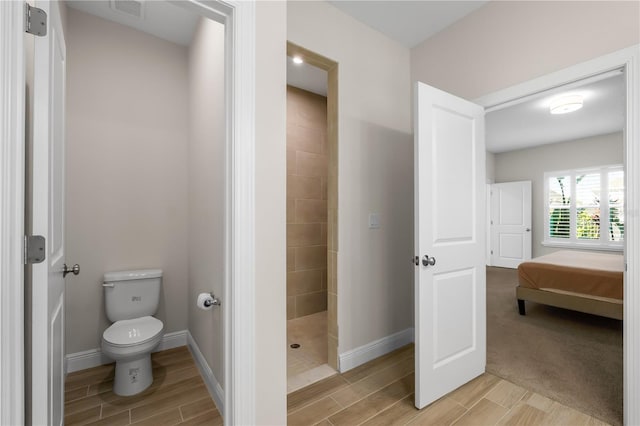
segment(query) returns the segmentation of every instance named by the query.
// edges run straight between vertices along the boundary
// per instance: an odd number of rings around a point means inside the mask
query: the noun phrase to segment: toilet
[[[151,352],[158,346],[163,336],[164,324],[153,316],[158,308],[162,278],[162,271],[157,269],[111,272],[104,274],[103,284],[107,317],[113,324],[104,331],[102,338],[102,352],[116,362],[113,390],[116,395],[129,396],[142,392],[152,384]]]

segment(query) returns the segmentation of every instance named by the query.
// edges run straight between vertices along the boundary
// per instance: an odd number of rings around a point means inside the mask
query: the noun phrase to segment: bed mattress
[[[562,250],[521,263],[518,268],[518,277],[520,286],[534,289],[566,292],[610,299],[623,300],[623,277],[624,263],[622,254],[607,254],[590,252]]]

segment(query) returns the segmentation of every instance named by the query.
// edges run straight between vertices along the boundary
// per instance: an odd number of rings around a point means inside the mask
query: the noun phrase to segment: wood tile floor
[[[65,425],[151,425],[155,426],[168,425],[222,425],[223,421],[209,394],[187,347],[185,346],[152,354],[154,381],[150,388],[135,396],[123,397],[116,395],[112,392],[112,382],[114,374],[114,364],[107,365],[71,373],[67,377],[65,385]]]
[[[413,405],[414,377],[414,348],[410,345],[342,374],[337,374],[288,395],[288,425],[454,425],[459,426],[520,425],[599,426],[607,424],[596,419],[492,375],[485,374],[449,394],[422,410],[416,410]],[[210,425],[222,425],[222,419],[211,399],[187,348],[182,347],[152,354],[155,382],[144,393],[130,397],[119,397],[111,391],[114,368],[112,364],[68,374],[65,387],[65,425]]]
[[[422,410],[414,409],[414,349],[412,344],[347,372],[330,377],[288,395],[288,425],[295,425],[432,425],[480,426],[499,425],[523,425],[595,426],[607,424],[589,416],[490,374],[485,374],[449,394]]]

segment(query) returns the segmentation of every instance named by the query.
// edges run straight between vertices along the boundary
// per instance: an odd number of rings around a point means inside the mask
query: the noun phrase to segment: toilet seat
[[[104,341],[110,345],[116,347],[125,347],[139,345],[146,343],[158,337],[163,329],[163,322],[151,316],[144,317],[117,321],[104,331],[103,336]]]

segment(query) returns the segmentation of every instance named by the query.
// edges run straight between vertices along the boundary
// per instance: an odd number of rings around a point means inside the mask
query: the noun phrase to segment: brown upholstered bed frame
[[[622,254],[612,253],[600,253],[571,250],[559,250],[521,263],[518,267],[518,285],[516,295],[520,314],[525,316],[525,300],[553,306],[621,320],[623,319],[623,279],[624,263]]]
[[[577,295],[564,294],[518,286],[516,289],[517,302],[520,315],[525,315],[525,301],[529,301],[591,314],[597,315],[620,320],[623,320],[623,304],[610,302]]]

